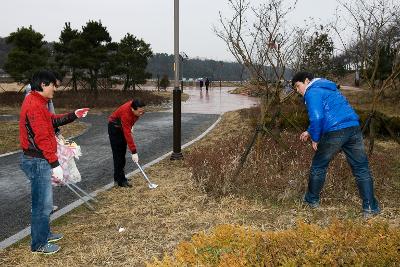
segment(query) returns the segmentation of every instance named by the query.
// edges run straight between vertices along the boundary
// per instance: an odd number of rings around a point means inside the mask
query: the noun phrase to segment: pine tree
[[[121,64],[121,72],[125,75],[124,90],[126,90],[132,86],[134,90],[136,84],[144,84],[146,81],[146,79],[151,77],[150,73],[146,72],[146,68],[148,63],[148,60],[153,54],[149,44],[148,44],[141,39],[138,39],[134,36],[129,33],[128,32],[124,38],[121,41],[119,45],[117,54]]]
[[[59,69],[63,70],[64,73],[70,71],[72,76],[72,86],[73,90],[77,91],[77,81],[79,76],[78,71],[79,67],[82,65],[81,58],[79,54],[75,44],[78,40],[79,43],[80,34],[78,30],[72,29],[69,22],[66,22],[64,28],[61,32],[58,42],[54,44],[54,48],[56,53],[55,55],[55,59],[58,64]]]
[[[18,28],[16,32],[12,32],[7,38],[6,43],[14,45],[8,56],[4,65],[4,70],[12,76],[17,82],[26,83],[30,80],[34,72],[47,67],[48,61],[50,54],[48,50],[44,47],[45,43],[43,40],[44,35],[34,30],[30,25],[29,28],[22,27]]]

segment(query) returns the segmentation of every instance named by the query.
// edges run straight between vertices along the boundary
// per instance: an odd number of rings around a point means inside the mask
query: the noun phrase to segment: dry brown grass
[[[65,233],[65,238],[58,243],[63,247],[62,252],[50,257],[30,254],[28,241],[24,242],[0,252],[0,265],[15,266],[99,266],[107,265],[128,266],[140,266],[154,257],[161,257],[164,252],[171,252],[180,241],[187,240],[194,234],[200,231],[207,230],[219,224],[233,223],[250,225],[256,222],[258,226],[264,225],[265,217],[268,213],[267,209],[262,205],[243,199],[228,197],[219,201],[211,199],[196,189],[190,180],[190,174],[181,162],[172,162],[166,160],[147,170],[148,175],[159,184],[159,188],[151,191],[145,186],[142,178],[137,176],[133,177],[135,186],[132,190],[114,188],[99,197],[100,203],[96,213],[92,213],[83,209],[78,210],[66,216],[60,224],[53,227],[53,231]],[[118,231],[120,227],[126,228],[122,233]]]
[[[0,115],[19,115],[21,105],[23,98],[23,93],[18,94],[14,92],[10,93],[0,93],[0,103],[2,103],[0,107]],[[149,99],[154,98],[153,100],[149,100],[146,107],[146,112],[155,112],[170,109],[172,106],[172,100],[173,96],[171,91],[163,92],[152,91],[145,94],[150,93]],[[69,112],[75,108],[85,107],[87,103],[73,99],[73,94],[69,93],[69,100],[59,102],[64,92],[56,95],[55,104],[57,113],[62,113]],[[128,94],[124,94],[127,96],[121,100],[121,96],[119,101],[115,101],[106,105],[99,105],[92,107],[90,112],[91,114],[110,113],[114,111],[118,106],[129,100]],[[104,100],[111,97],[110,96],[100,94],[99,99],[100,99],[99,103],[108,101]],[[183,102],[189,100],[189,95],[183,92],[181,98]]]
[[[0,130],[0,154],[15,151],[20,149],[19,144],[19,125],[17,121],[12,121],[6,122],[2,121],[0,124],[1,125]],[[76,122],[61,127],[62,133],[65,138],[67,138],[78,135],[84,131],[87,127],[86,123]]]
[[[342,90],[342,91],[354,108],[361,110],[370,110],[372,105],[372,94],[367,90],[354,91],[350,90]],[[400,109],[399,98],[392,95],[382,99],[378,102],[377,107],[377,111],[381,112],[390,117],[395,116],[400,117]]]
[[[19,149],[19,137],[18,122],[12,121],[8,121],[6,122],[0,122],[1,127],[0,128],[0,154],[1,154],[17,150]]]
[[[193,234],[204,231],[209,232],[217,226],[223,224],[243,225],[263,230],[280,230],[292,228],[298,220],[326,225],[339,215],[363,223],[357,209],[348,208],[345,204],[328,204],[317,210],[311,210],[304,206],[300,200],[284,205],[239,196],[227,195],[217,198],[209,197],[193,180],[193,175],[184,162],[172,161],[167,159],[146,170],[149,177],[160,186],[154,190],[149,190],[145,184],[143,178],[137,175],[133,177],[134,188],[130,189],[114,188],[98,196],[99,202],[96,214],[80,208],[66,215],[54,224],[53,231],[65,233],[65,238],[58,243],[62,246],[61,252],[49,257],[31,254],[29,250],[29,241],[27,240],[0,252],[0,266],[102,266],[106,265],[125,266],[144,266],[146,261],[151,261],[153,257],[161,258],[164,253],[171,253],[180,241],[191,239]],[[207,136],[184,153],[185,155],[200,147],[205,148],[222,139],[241,135],[252,128],[243,122],[251,119],[246,113],[232,112],[225,115],[221,123]],[[398,228],[399,208],[395,207],[384,207],[384,216],[373,220],[383,220]],[[391,149],[392,144],[385,144],[386,148]],[[122,232],[118,231],[121,227],[126,229]]]
[[[17,92],[21,90],[21,89],[25,87],[25,85],[20,83],[13,82],[11,83],[0,83],[0,92],[5,92],[3,91],[12,92]]]

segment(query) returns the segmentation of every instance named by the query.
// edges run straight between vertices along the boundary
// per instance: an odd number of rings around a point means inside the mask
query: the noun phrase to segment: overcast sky
[[[19,27],[32,25],[33,29],[45,35],[45,41],[57,41],[65,22],[71,22],[72,27],[79,30],[90,20],[101,20],[104,26],[106,26],[113,40],[118,41],[128,32],[150,43],[154,52],[173,53],[173,0],[70,0],[66,1],[50,0],[2,0],[0,7],[0,36],[4,38]],[[184,51],[190,57],[198,57],[219,60],[234,60],[223,41],[217,37],[213,31],[213,25],[219,26],[219,12],[229,17],[230,11],[226,0],[180,0],[180,51]],[[308,17],[312,17],[318,21],[325,22],[332,18],[337,4],[336,0],[299,0],[296,10],[291,15],[289,19],[291,23],[300,24]],[[251,0],[253,5],[264,1],[261,0]]]

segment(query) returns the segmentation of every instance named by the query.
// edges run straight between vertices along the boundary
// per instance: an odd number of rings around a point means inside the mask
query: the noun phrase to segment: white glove
[[[89,108],[84,108],[80,109],[75,110],[75,112],[74,112],[77,117],[79,118],[86,117],[87,114],[89,110]]]
[[[136,153],[132,154],[132,161],[136,162],[137,164],[139,161],[138,155],[139,154]]]
[[[308,131],[303,132],[300,136],[300,140],[304,142],[308,140],[310,137],[310,133],[309,135]]]
[[[52,169],[52,176],[54,180],[61,182],[63,182],[63,171],[60,165]]]

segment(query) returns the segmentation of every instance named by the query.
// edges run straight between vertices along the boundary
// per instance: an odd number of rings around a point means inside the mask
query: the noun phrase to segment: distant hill
[[[245,80],[250,77],[240,64],[232,62],[225,62],[206,59],[192,58],[183,61],[181,64],[181,75],[185,78],[200,78],[207,77],[213,80],[219,80],[220,78],[223,80],[236,81]],[[161,77],[167,74],[170,79],[174,79],[174,72],[173,67],[174,59],[174,55],[170,55],[165,53],[156,53],[149,61],[147,71],[151,73],[153,78],[157,78],[157,74]]]
[[[217,80],[234,81],[249,80],[249,74],[239,63],[233,62],[218,61],[207,59],[192,58],[183,61],[181,64],[181,76],[185,78],[202,78],[207,77],[213,80]],[[165,53],[156,53],[149,61],[147,71],[151,73],[153,78],[161,77],[166,74],[170,79],[174,78],[173,64],[174,60],[174,55],[169,55]],[[292,77],[293,73],[289,68],[285,72],[285,79],[287,80]],[[271,67],[266,66],[267,73],[271,73],[271,77],[274,77]]]

